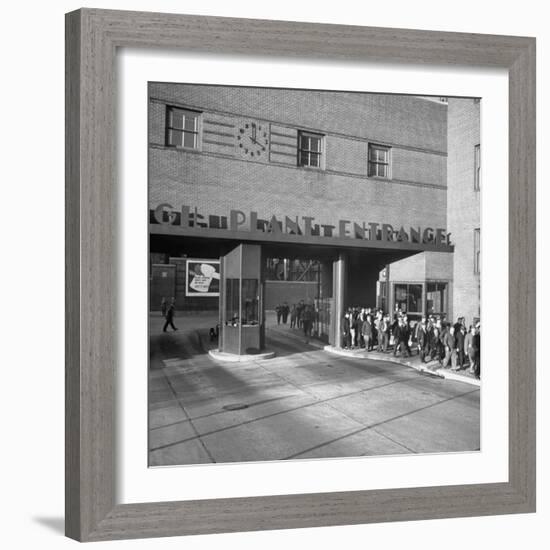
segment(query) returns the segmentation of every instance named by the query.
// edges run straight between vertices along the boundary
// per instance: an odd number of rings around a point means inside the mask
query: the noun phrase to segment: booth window
[[[391,147],[373,144],[369,144],[368,151],[368,177],[376,177],[388,179],[391,179]]]
[[[226,281],[226,291],[225,304],[226,308],[225,319],[227,324],[233,326],[238,326],[240,323],[239,300],[239,293],[240,280],[236,278],[228,278]]]
[[[323,135],[304,131],[299,131],[298,136],[298,166],[320,168],[322,167]]]
[[[474,190],[479,192],[480,188],[480,181],[481,171],[480,160],[481,162],[480,155],[480,146],[479,144],[474,147]]]
[[[409,314],[422,314],[423,309],[422,304],[422,290],[423,292],[422,284],[394,284],[394,303],[400,310]]]
[[[242,313],[242,325],[257,325],[259,321],[259,311],[258,288],[258,279],[242,279],[242,295],[241,299]]]
[[[172,147],[190,149],[199,149],[199,128],[200,114],[199,112],[168,106],[166,117],[166,145]]]

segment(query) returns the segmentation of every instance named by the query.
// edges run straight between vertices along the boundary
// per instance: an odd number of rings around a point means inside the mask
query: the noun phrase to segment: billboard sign
[[[220,287],[220,260],[186,259],[186,296],[191,297],[219,297]]]

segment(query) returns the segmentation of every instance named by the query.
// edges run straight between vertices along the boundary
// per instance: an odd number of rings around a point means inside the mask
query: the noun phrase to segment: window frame
[[[474,191],[480,191],[481,177],[481,155],[480,144],[476,144],[474,147]]]
[[[297,167],[302,168],[316,170],[325,170],[325,134],[320,133],[307,130],[298,130],[297,135]],[[302,149],[301,145],[302,143],[302,137],[309,137],[318,138],[320,143],[320,151],[315,151],[311,149]],[[301,163],[302,157],[302,153],[307,152],[308,156],[313,153],[319,155],[319,164],[317,165],[305,164]]]
[[[433,315],[440,318],[448,319],[450,306],[449,300],[450,282],[449,280],[435,279],[427,279],[425,285],[425,296],[424,300],[425,302],[424,306],[425,316],[429,316]],[[430,312],[428,306],[428,294],[431,292],[440,292],[444,306],[442,311],[436,312],[437,311]],[[444,288],[437,288],[431,291],[429,289],[429,285],[444,286]]]
[[[474,228],[474,234],[473,259],[474,257],[473,266],[473,271],[475,275],[481,275],[481,237],[480,228]]]
[[[425,298],[426,294],[425,287],[425,281],[392,281],[391,293],[392,291],[391,300],[391,306],[393,311],[395,311],[395,307],[400,301],[396,299],[396,291],[398,286],[405,286],[406,288],[407,300],[406,298],[407,306],[407,314],[411,319],[411,316],[415,318],[423,316],[425,313]],[[420,307],[420,311],[413,311],[408,309],[409,303],[409,286],[419,286],[421,289],[421,294],[418,300]]]
[[[382,144],[378,143],[370,142],[368,143],[367,160],[367,178],[373,178],[383,180],[392,180],[392,146]],[[371,152],[376,149],[386,151],[388,155],[388,159],[387,162],[383,162],[376,160],[371,159]],[[374,165],[377,169],[379,165],[380,166],[387,166],[387,175],[383,176],[376,174],[372,173],[372,168]]]
[[[202,112],[182,107],[166,104],[165,121],[165,146],[168,147],[180,150],[193,151],[200,151],[202,148]],[[171,125],[170,120],[171,114],[175,111],[179,111],[184,113],[183,128],[178,128]],[[185,130],[185,117],[188,113],[195,116],[196,120],[195,130]],[[170,133],[175,131],[181,133],[183,137],[181,146],[170,142]],[[193,147],[185,146],[185,134],[193,134],[195,137],[195,146]]]

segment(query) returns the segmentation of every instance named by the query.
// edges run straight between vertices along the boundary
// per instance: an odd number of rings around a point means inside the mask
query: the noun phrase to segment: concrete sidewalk
[[[396,363],[416,370],[419,372],[429,374],[450,380],[454,380],[480,387],[482,382],[472,374],[470,374],[466,368],[459,371],[453,371],[449,368],[442,368],[436,360],[425,363],[423,363],[418,355],[414,355],[410,357],[394,356],[392,350],[385,353],[374,351],[367,352],[364,348],[344,349],[329,345],[315,338],[308,338],[309,345],[313,346],[335,355],[361,360],[366,359]],[[289,325],[281,324],[277,325],[273,314],[273,319],[268,318],[266,320],[270,326],[270,330],[283,333],[287,337],[294,339],[298,341],[305,342],[305,337],[303,333],[300,329],[291,329]]]
[[[153,314],[150,321],[149,417],[149,465],[193,464],[369,456],[392,456],[415,453],[476,452],[480,450],[479,389],[457,381],[445,380],[437,376],[423,376],[414,369],[388,361],[388,355],[381,361],[369,356],[354,358],[327,353],[322,342],[311,339],[307,342],[302,332],[274,323],[268,317],[267,349],[276,353],[273,359],[243,363],[230,363],[214,359],[208,352],[218,345],[209,338],[208,332],[216,318],[208,315],[193,317],[179,314],[175,323],[179,330],[162,333],[162,317]]]
[[[316,338],[312,337],[307,339],[308,345],[324,351],[331,354],[358,360],[372,360],[390,362],[414,369],[419,372],[437,376],[445,379],[463,382],[477,387],[481,387],[481,381],[464,369],[457,371],[453,371],[449,368],[442,368],[437,361],[431,361],[423,364],[417,354],[411,357],[393,356],[393,349],[385,353],[373,351],[367,352],[362,348],[348,349],[338,348],[329,345]],[[206,352],[217,348],[216,342],[209,341],[208,331],[210,327],[215,326],[218,321],[217,315],[210,312],[201,312],[192,316],[181,314],[175,319],[176,325],[181,320],[188,323],[191,318],[199,339]],[[297,328],[291,329],[290,323],[277,325],[275,311],[266,311],[266,325],[270,330],[292,340],[305,344],[306,340],[302,330]],[[160,312],[150,313],[150,319],[156,326],[154,332],[162,326],[163,322]]]

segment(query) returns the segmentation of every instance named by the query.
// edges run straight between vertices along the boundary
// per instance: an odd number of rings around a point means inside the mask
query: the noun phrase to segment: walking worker
[[[394,356],[397,355],[398,350],[403,357],[405,355],[409,357],[411,356],[410,350],[408,346],[409,332],[408,325],[406,322],[404,317],[401,317],[398,322],[394,335],[395,339]]]
[[[388,344],[389,320],[389,315],[382,315],[379,321],[378,328],[378,340],[377,351],[386,353]]]
[[[443,358],[444,355],[443,344],[442,344],[440,331],[436,324],[432,329],[429,342],[430,350],[429,355],[431,360],[436,358],[441,366]]]
[[[443,368],[447,368],[450,361],[453,370],[456,370],[456,339],[454,334],[455,330],[453,325],[450,325],[442,336],[442,342],[444,346],[445,351],[445,355],[443,363]]]
[[[479,380],[480,376],[480,336],[481,328],[479,323],[477,323],[473,337],[473,343],[472,343],[474,351],[474,374]]]
[[[347,349],[351,347],[351,327],[350,316],[349,312],[346,312],[342,321],[343,344],[343,348]]]
[[[349,327],[351,342],[350,348],[355,347],[357,340],[357,328],[358,330],[357,321],[357,317],[356,313],[353,308],[350,308],[349,313]]]
[[[290,310],[290,328],[296,328],[297,322],[297,308],[296,304],[293,304]]]
[[[464,342],[464,352],[467,356],[469,361],[469,372],[474,375],[475,361],[475,353],[473,345],[473,339],[476,331],[474,326],[471,325],[468,332],[465,337]]]
[[[372,317],[370,314],[367,314],[364,321],[362,322],[361,331],[362,337],[364,341],[365,351],[372,351],[373,328]]]
[[[307,343],[309,342],[309,338],[311,337],[311,333],[313,324],[313,306],[308,304],[304,308],[302,315],[302,323],[304,335]]]
[[[279,303],[275,308],[276,316],[277,320],[277,324],[279,325],[281,321],[282,313],[282,307]]]
[[[175,316],[175,299],[176,298],[172,297],[170,303],[170,304],[166,312],[166,317],[165,315],[166,320],[163,328],[163,332],[167,332],[167,326],[171,326],[174,332],[178,330],[175,326],[173,322],[173,320]]]
[[[287,322],[288,317],[290,309],[288,303],[285,301],[282,306],[281,313],[282,311],[282,318],[283,324],[286,324]]]
[[[465,356],[464,347],[465,343],[466,331],[464,324],[461,323],[455,331],[456,346],[457,360],[457,369],[455,370],[460,370],[464,368],[464,362]]]
[[[426,325],[427,323],[425,317],[422,317],[421,322],[417,324],[416,331],[416,339],[418,350],[418,352],[421,362],[425,362],[426,351],[428,347],[428,337]]]

